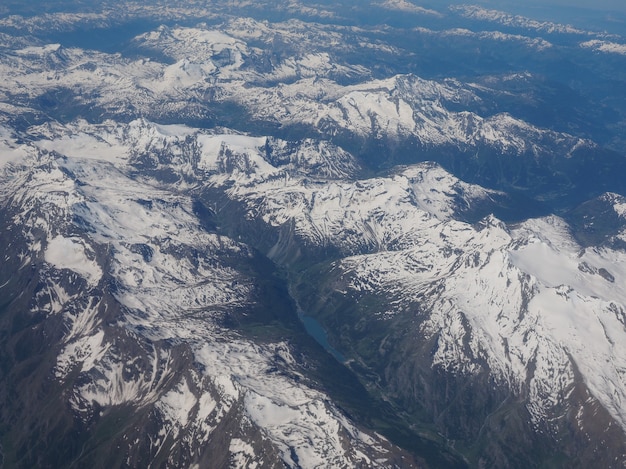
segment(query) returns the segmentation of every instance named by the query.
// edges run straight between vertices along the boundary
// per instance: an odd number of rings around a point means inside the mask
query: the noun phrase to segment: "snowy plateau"
[[[376,468],[626,467],[626,99],[626,36],[616,32],[619,12],[601,29],[592,17],[570,23],[556,21],[560,10],[496,11],[478,6],[392,0],[372,2],[279,1],[57,2],[11,3],[0,7],[0,467]]]

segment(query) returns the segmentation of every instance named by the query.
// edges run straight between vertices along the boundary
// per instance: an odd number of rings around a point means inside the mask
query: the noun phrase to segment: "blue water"
[[[329,344],[326,332],[319,322],[313,317],[302,314],[300,314],[299,317],[307,332],[326,350],[339,362],[343,363],[347,360],[343,355]]]

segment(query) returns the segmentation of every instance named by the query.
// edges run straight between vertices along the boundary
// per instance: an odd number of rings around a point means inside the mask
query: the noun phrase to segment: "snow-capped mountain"
[[[490,436],[505,419],[518,412],[528,413],[533,428],[546,438],[556,440],[599,424],[607,440],[587,444],[581,458],[592,462],[596,451],[612,454],[617,466],[623,463],[623,444],[608,443],[624,432],[623,400],[624,380],[621,346],[624,342],[624,302],[620,285],[623,251],[583,248],[573,241],[566,225],[556,217],[529,221],[513,229],[492,218],[475,227],[457,223],[421,226],[413,247],[344,258],[328,266],[313,289],[304,278],[302,289],[307,300],[317,305],[315,312],[327,321],[340,350],[352,350],[350,357],[377,374],[384,390],[414,409],[426,405],[432,374],[441,371],[469,382],[487,380],[489,387],[473,395],[474,412],[485,417],[478,426],[464,420],[466,402],[456,402],[467,390],[450,387],[445,400],[455,404],[428,409],[436,421],[446,422],[451,440]],[[359,349],[358,339],[365,331],[376,331],[369,351]],[[410,343],[429,343],[428,354],[413,354]],[[385,361],[391,357],[395,366],[387,367]],[[526,451],[522,444],[515,451]],[[431,369],[422,364],[428,359]]]
[[[354,53],[346,44],[346,36],[365,34],[351,27],[333,31],[326,26],[289,22],[272,26],[247,18],[227,22],[221,26],[161,27],[132,39],[129,56],[65,47],[58,43],[22,47],[6,51],[1,66],[5,80],[0,87],[14,108],[5,110],[13,121],[45,121],[50,114],[63,121],[76,117],[124,119],[142,116],[166,122],[184,121],[197,126],[230,126],[247,133],[251,128],[272,133],[283,138],[322,138],[361,155],[374,167],[432,159],[456,171],[457,175],[470,181],[498,189],[520,191],[551,201],[560,206],[578,203],[600,191],[621,191],[624,183],[613,175],[624,166],[623,160],[587,138],[534,125],[510,113],[499,111],[492,101],[513,99],[511,93],[501,89],[503,81],[496,82],[497,88],[490,88],[487,82],[465,84],[456,79],[429,80],[410,74],[398,74],[382,79],[373,78],[375,70],[354,62]],[[580,178],[590,164],[599,165],[598,176],[584,177],[591,189],[574,193],[572,177]],[[508,78],[509,83],[529,82],[529,74],[520,80]],[[269,53],[268,48],[276,48],[280,38],[280,50]]]
[[[0,453],[5,467],[603,467],[626,465],[626,257],[624,122],[622,36],[468,5],[448,8],[410,2],[114,2],[71,6],[59,0],[37,13],[24,4],[0,7],[0,411]],[[103,39],[100,45],[80,35],[81,29]]]
[[[4,146],[21,154],[4,168],[2,205],[4,223],[2,285],[7,302],[5,314],[29,323],[17,347],[33,347],[26,355],[49,357],[35,368],[45,377],[51,373],[65,405],[48,418],[77,418],[76,426],[63,429],[64,436],[103,457],[97,465],[136,465],[147,460],[161,461],[168,466],[220,467],[224,465],[270,467],[280,464],[305,467],[389,466],[399,459],[409,466],[411,458],[378,435],[361,430],[310,382],[293,354],[294,346],[287,339],[257,343],[223,324],[233,321],[263,322],[264,308],[279,308],[264,289],[272,288],[271,279],[262,279],[257,255],[247,246],[205,229],[190,198],[131,177],[130,151],[75,134],[74,147],[47,140],[48,146],[64,147],[71,156],[46,150],[44,142],[21,146],[5,133]],[[98,432],[115,418],[116,432],[99,442],[73,434],[81,429]],[[4,450],[9,464],[21,465],[39,460]],[[93,457],[66,450],[80,464],[97,464]],[[115,445],[125,454],[102,455],[103,447]],[[140,139],[153,138],[147,133],[127,132]],[[48,450],[38,457],[53,457]],[[24,391],[18,379],[15,390]],[[16,436],[15,444],[27,443]],[[44,391],[34,384],[33,392]],[[19,302],[24,293],[30,298]]]
[[[590,35],[594,35],[593,32],[580,29],[568,24],[561,24],[548,21],[538,21],[524,16],[511,14],[504,11],[488,9],[475,5],[450,6],[451,10],[467,18],[474,20],[497,23],[505,27],[524,29],[535,31],[539,33],[556,34],[567,34],[585,36]]]

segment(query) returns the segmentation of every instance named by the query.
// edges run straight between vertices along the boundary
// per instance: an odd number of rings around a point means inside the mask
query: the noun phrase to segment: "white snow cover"
[[[420,235],[418,226],[431,226],[452,218],[463,200],[467,204],[487,198],[496,193],[460,181],[436,165],[425,163],[398,170],[394,176],[352,182],[339,180],[321,184],[312,183],[295,176],[285,179],[257,178],[250,182],[235,179],[237,183],[229,188],[230,196],[246,203],[249,208],[250,218],[258,216],[271,225],[276,227],[294,222],[298,234],[310,242],[319,245],[336,245],[348,254],[367,249],[396,249],[412,245]]]
[[[377,451],[383,459],[387,451],[383,440],[364,434],[355,427],[331,405],[324,394],[293,382],[287,378],[267,371],[271,366],[270,358],[274,353],[287,350],[286,344],[276,344],[268,349],[240,341],[220,342],[199,344],[196,354],[197,359],[208,367],[212,367],[218,388],[233,402],[242,397],[245,410],[251,421],[261,428],[277,446],[284,461],[291,466],[295,465],[293,454],[297,457],[297,463],[304,468],[343,467],[351,466],[354,456],[347,451],[345,445],[347,439],[353,447]],[[371,467],[378,467],[382,463],[370,460]]]
[[[571,356],[594,396],[599,399],[622,426],[626,428],[626,346],[624,341],[626,334],[624,308],[626,304],[626,256],[623,252],[606,249],[582,249],[573,242],[564,223],[557,219],[548,218],[527,223],[520,229],[533,231],[527,244],[510,253],[512,264],[527,273],[538,282],[538,289],[528,306],[529,314],[540,318],[545,334]],[[602,275],[602,269],[609,274]]]
[[[498,10],[488,9],[475,5],[459,5],[450,7],[450,11],[457,12],[463,16],[468,18],[492,22],[507,26],[526,28],[552,34],[554,33],[567,34],[587,35],[592,33],[576,28],[570,25],[562,24],[546,21],[539,21],[519,15],[514,15]]]
[[[486,356],[497,379],[517,390],[524,386],[532,362],[535,370],[530,386],[529,409],[538,423],[570,391],[574,378],[573,365],[584,374],[585,383],[622,426],[626,427],[626,416],[620,406],[626,396],[625,363],[617,357],[625,356],[626,332],[623,327],[626,293],[617,279],[626,274],[622,253],[608,250],[582,250],[569,235],[567,225],[558,218],[531,220],[512,230],[494,218],[487,219],[481,226],[475,227],[453,220],[462,200],[468,205],[496,194],[458,180],[436,165],[424,164],[399,169],[394,177],[349,182],[340,180],[322,185],[303,181],[296,177],[289,179],[266,179],[260,172],[251,181],[231,177],[230,196],[249,204],[251,216],[260,217],[273,226],[294,223],[296,232],[313,244],[339,246],[346,254],[365,249],[374,253],[345,259],[336,265],[351,279],[345,294],[357,294],[372,291],[390,297],[389,310],[379,312],[381,318],[391,317],[401,311],[405,302],[420,296],[431,309],[433,316],[424,324],[424,332],[440,336],[433,364],[461,374],[477,371],[472,356]],[[472,357],[463,347],[463,340],[468,335]],[[616,281],[610,282],[600,269],[605,269]],[[432,294],[441,284],[444,293]],[[618,336],[603,335],[606,328]],[[469,320],[471,330],[465,329],[464,320]],[[591,351],[590,344],[599,344]],[[221,176],[216,182],[225,183]]]
[[[461,182],[434,164],[400,168],[388,176],[348,182],[357,168],[350,156],[329,145],[323,150],[311,143],[289,162],[269,161],[263,147],[270,142],[264,137],[240,135],[226,129],[210,132],[179,125],[156,125],[141,119],[122,126],[109,121],[96,126],[82,119],[67,125],[48,124],[29,128],[30,143],[19,143],[10,130],[0,125],[0,205],[21,208],[10,222],[24,234],[27,248],[17,253],[23,269],[39,258],[49,263],[37,307],[47,314],[63,315],[66,337],[54,372],[63,381],[76,369],[84,379],[73,388],[72,404],[78,413],[88,412],[94,405],[153,404],[166,424],[154,447],[159,449],[170,433],[206,442],[227,411],[241,405],[246,423],[255,425],[276,444],[288,464],[296,454],[302,467],[351,466],[362,458],[369,467],[385,463],[368,459],[357,448],[375,448],[383,458],[387,451],[385,440],[359,432],[328,400],[328,396],[273,370],[278,356],[288,371],[298,373],[287,343],[256,344],[225,334],[216,321],[226,309],[248,307],[254,286],[233,267],[214,261],[227,254],[248,255],[245,245],[201,230],[189,198],[176,191],[203,184],[231,185],[226,195],[246,205],[250,214],[277,228],[293,224],[297,235],[318,246],[337,246],[347,258],[332,266],[344,275],[347,296],[373,292],[390,297],[387,308],[378,312],[381,321],[401,313],[418,297],[431,314],[422,332],[440,336],[432,364],[456,373],[474,373],[478,368],[472,356],[483,356],[497,379],[517,390],[528,385],[528,409],[538,423],[571,392],[575,368],[593,395],[626,430],[626,331],[625,254],[608,249],[582,249],[571,237],[564,222],[553,216],[509,227],[492,217],[476,227],[454,220],[460,204],[488,198],[495,193]],[[345,46],[344,35],[293,20],[277,25],[235,18],[219,31],[200,25],[194,28],[161,28],[136,38],[135,45],[164,53],[173,63],[50,45],[21,47],[4,56],[0,68],[0,93],[34,99],[66,85],[80,91],[81,103],[114,115],[148,114],[156,109],[171,116],[193,102],[230,100],[247,108],[252,115],[280,125],[311,125],[328,132],[350,131],[357,135],[413,136],[426,145],[482,145],[514,153],[539,150],[543,139],[564,141],[564,156],[587,141],[533,127],[504,113],[486,118],[471,113],[450,111],[447,104],[479,103],[479,97],[452,80],[436,82],[405,75],[374,81],[366,67],[337,63],[331,49]],[[133,357],[123,356],[102,325],[103,305],[96,297],[83,303],[72,282],[61,284],[59,271],[67,271],[95,287],[103,278],[116,286],[114,293],[121,309],[116,326],[144,342],[187,343],[200,371],[166,382],[176,360],[167,349],[143,349],[151,362],[141,374],[125,379],[138,364]],[[566,25],[538,22],[468,5],[452,9],[467,17],[541,32],[587,36],[580,48],[625,55],[624,45]],[[108,20],[106,15],[50,14],[31,19],[14,16],[0,19],[0,24],[26,32]],[[304,49],[325,43],[328,50],[293,54],[260,71],[252,65],[260,52],[245,41],[270,43],[280,35]],[[552,46],[547,40],[493,31],[475,32],[458,29],[427,34],[517,42],[541,51]],[[171,187],[129,173],[140,158],[197,181]],[[254,467],[254,446],[242,436],[230,440],[231,463]],[[384,0],[383,7],[432,14],[407,0]],[[349,28],[363,47],[398,54],[403,52],[361,39],[357,28]],[[181,10],[163,5],[159,14],[178,19]],[[626,213],[623,204],[614,206],[618,214]],[[2,103],[2,112],[11,114],[8,103]],[[349,455],[347,441],[357,450]]]
[[[626,44],[617,43],[609,41],[595,39],[587,41],[581,43],[580,46],[584,48],[588,48],[593,50],[606,53],[610,53],[622,55],[626,55]]]
[[[380,5],[389,9],[402,11],[412,13],[432,15],[434,16],[441,17],[442,14],[434,10],[424,8],[406,0],[386,0]]]
[[[26,158],[31,153],[29,148],[24,145],[17,144],[12,136],[11,130],[0,125],[0,171],[7,165],[18,162]]]
[[[608,193],[604,195],[613,205],[615,212],[622,218],[626,218],[626,198],[617,194],[613,193]]]
[[[483,41],[491,41],[516,43],[533,49],[537,51],[543,51],[552,48],[553,44],[542,38],[530,37],[517,34],[510,34],[497,31],[472,31],[468,29],[458,28],[438,31],[422,27],[418,27],[414,30],[426,35],[437,37],[463,37],[474,38]]]
[[[441,336],[432,364],[460,373],[473,373],[477,368],[472,356],[485,356],[497,379],[519,390],[525,385],[531,362],[536,369],[530,383],[529,409],[538,423],[570,391],[574,378],[573,365],[581,372],[590,391],[626,429],[626,414],[619,407],[626,397],[625,362],[618,357],[626,356],[626,331],[623,326],[626,294],[619,281],[626,273],[623,253],[606,250],[583,250],[569,235],[567,225],[558,218],[531,220],[512,230],[494,218],[487,219],[479,228],[453,220],[461,200],[468,204],[496,194],[458,180],[435,165],[423,164],[400,169],[393,177],[349,182],[340,180],[322,185],[298,179],[271,179],[259,172],[252,180],[230,177],[229,195],[248,204],[251,217],[262,217],[269,225],[278,226],[293,223],[297,234],[314,244],[338,246],[345,254],[366,250],[374,253],[345,259],[337,265],[351,279],[345,294],[357,294],[371,291],[390,297],[390,309],[380,312],[381,319],[400,313],[403,303],[419,296],[430,308],[433,316],[424,324],[424,333]],[[463,339],[467,335],[473,355],[463,348]],[[225,183],[224,176],[214,179],[218,184]],[[444,293],[433,294],[439,284]],[[463,325],[469,320],[470,331]]]
[[[37,56],[46,55],[51,53],[56,52],[61,48],[61,44],[53,43],[54,44],[49,44],[42,46],[31,46],[16,50],[15,53],[19,55],[32,55]]]
[[[76,272],[87,279],[89,283],[93,285],[97,284],[102,275],[102,271],[96,261],[88,256],[84,242],[78,238],[66,238],[62,236],[57,236],[49,241],[45,251],[45,261],[60,269],[69,269]]]
[[[37,307],[49,314],[62,315],[67,328],[62,350],[56,361],[55,377],[62,381],[75,371],[82,377],[74,385],[70,399],[73,410],[88,421],[96,404],[104,408],[126,404],[142,407],[152,405],[164,428],[150,440],[154,452],[163,451],[169,436],[192,445],[208,441],[218,424],[238,405],[242,410],[242,426],[254,425],[275,445],[284,461],[290,465],[297,455],[301,467],[350,467],[365,458],[372,467],[384,467],[390,444],[380,436],[363,434],[331,402],[328,396],[291,377],[299,372],[287,342],[254,344],[226,331],[216,322],[225,310],[249,307],[254,286],[246,275],[220,261],[226,256],[249,256],[248,247],[201,229],[189,198],[157,182],[132,176],[132,156],[158,144],[171,144],[176,170],[187,171],[191,162],[175,149],[189,137],[197,138],[205,155],[218,146],[249,155],[257,165],[257,177],[265,178],[277,171],[258,152],[267,140],[230,134],[210,136],[186,127],[153,125],[143,120],[119,126],[109,123],[93,126],[81,120],[68,126],[44,126],[33,131],[40,137],[28,149],[36,156],[1,180],[4,185],[2,204],[21,208],[13,223],[34,240],[41,229],[46,242],[33,242],[25,258],[38,256],[42,250],[51,274],[42,276],[47,294],[40,295]],[[111,303],[104,303],[101,295],[90,295],[88,290],[76,291],[73,281],[63,285],[56,271],[67,269],[82,276],[93,286],[104,277],[115,284],[114,294],[121,310],[105,328],[102,317]],[[172,381],[176,359],[169,348],[150,344],[184,344],[188,344],[196,368]],[[254,465],[254,446],[243,433],[230,441],[231,462]],[[127,352],[123,337],[133,340],[137,348]],[[201,158],[195,168],[204,176],[206,161]],[[125,331],[121,336],[109,335],[112,327]],[[80,227],[81,236],[70,235]],[[367,460],[373,452],[380,457]],[[214,171],[213,178],[224,177]],[[95,251],[107,253],[99,258]]]
[[[57,139],[51,140],[41,140],[37,142],[37,146],[42,149],[49,151],[55,151],[64,155],[76,158],[87,158],[121,162],[127,158],[127,149],[108,137],[110,137],[105,131],[97,135],[91,135],[80,132],[80,128],[89,125],[83,121],[76,124],[76,131]]]
[[[230,441],[229,450],[232,456],[231,457],[231,467],[244,467],[252,469],[256,469],[260,463],[259,458],[255,455],[254,448],[248,443],[238,438],[234,438]]]
[[[173,389],[162,396],[157,403],[157,407],[167,421],[173,424],[173,428],[177,431],[182,427],[187,426],[191,411],[198,401],[196,397],[190,390],[186,380],[183,380]]]
[[[241,167],[242,170],[257,172],[272,173],[276,171],[260,154],[260,149],[266,144],[266,139],[258,137],[251,137],[243,135],[203,135],[198,137],[198,141],[202,147],[201,159],[198,165],[200,169],[211,170],[215,171],[219,169],[220,157],[223,157],[222,152],[226,151],[235,153],[245,157],[245,167]]]
[[[573,241],[564,222],[555,217],[529,221],[511,231],[493,218],[479,231],[470,226],[451,221],[429,227],[423,224],[416,227],[420,234],[414,246],[397,252],[386,251],[345,259],[336,266],[350,279],[346,293],[358,296],[362,292],[376,292],[390,297],[390,311],[380,313],[382,318],[399,314],[411,298],[423,298],[420,306],[432,312],[422,329],[428,335],[439,335],[438,345],[434,355],[434,365],[459,373],[477,372],[473,356],[484,356],[496,378],[518,390],[525,386],[531,364],[535,367],[530,382],[531,397],[527,406],[538,423],[571,391],[574,381],[574,365],[590,390],[622,427],[626,429],[626,415],[623,404],[626,398],[626,291],[623,286],[626,273],[626,253],[604,249],[583,249]],[[471,353],[463,347],[464,338],[469,340]],[[470,329],[465,328],[464,319],[469,322]]]
[[[545,136],[562,141],[564,155],[581,142],[574,137],[533,127],[506,115],[496,115],[486,118],[471,113],[450,111],[447,103],[479,103],[479,98],[454,80],[428,81],[410,75],[378,80],[367,79],[373,73],[363,67],[340,63],[332,56],[332,47],[345,47],[345,35],[316,24],[312,32],[309,25],[295,20],[273,26],[247,19],[235,19],[218,31],[201,25],[194,28],[168,28],[164,26],[135,38],[138,47],[156,50],[172,58],[175,63],[162,63],[157,60],[124,58],[118,55],[80,49],[45,47],[36,54],[16,54],[0,64],[0,72],[5,78],[0,88],[9,94],[17,90],[33,98],[49,90],[56,91],[61,83],[71,83],[73,88],[81,90],[79,101],[114,114],[129,115],[163,113],[203,114],[202,101],[233,102],[242,106],[255,117],[282,125],[312,125],[325,132],[346,131],[359,135],[414,137],[425,145],[448,144],[463,147],[486,143],[510,152],[541,151]],[[303,52],[272,63],[269,69],[255,67],[265,61],[262,51],[248,45],[245,41],[261,41],[269,46],[279,33]],[[526,38],[495,32],[473,32],[480,39],[517,41],[536,49],[546,49],[550,44],[538,38]],[[97,139],[81,141],[70,135],[65,142],[56,142],[87,155],[97,155],[106,148]],[[354,83],[354,77],[360,77],[359,84],[340,85],[337,76]],[[511,129],[525,135],[524,139],[510,140]],[[363,47],[386,47],[368,41]],[[436,34],[468,34],[455,30]],[[320,50],[320,44],[328,44],[324,50]]]
[[[398,169],[394,175],[352,182],[339,179],[319,184],[291,170],[269,164],[263,149],[267,139],[227,134],[211,135],[188,128],[155,126],[138,120],[124,127],[80,124],[64,129],[39,129],[43,139],[35,143],[38,148],[64,150],[60,142],[91,142],[90,146],[69,144],[67,160],[41,155],[48,162],[30,176],[36,190],[18,190],[26,180],[15,175],[6,189],[14,188],[21,202],[32,208],[14,220],[49,232],[46,257],[53,266],[72,269],[93,283],[102,276],[88,247],[92,243],[106,244],[113,255],[109,273],[119,281],[118,300],[130,310],[125,320],[128,327],[156,340],[173,336],[186,340],[217,333],[209,314],[200,323],[186,311],[217,312],[227,305],[245,306],[248,291],[242,284],[232,287],[236,272],[199,258],[197,265],[175,255],[177,245],[238,251],[242,248],[232,241],[199,232],[188,199],[124,175],[130,156],[154,148],[154,142],[168,145],[174,167],[184,173],[200,171],[207,184],[229,184],[228,195],[248,205],[251,217],[260,217],[275,227],[293,222],[297,234],[317,245],[337,245],[347,256],[364,250],[372,253],[348,258],[334,266],[346,274],[346,295],[372,291],[391,297],[388,310],[378,312],[381,319],[399,314],[408,299],[423,297],[433,313],[424,326],[424,333],[441,335],[433,364],[460,373],[474,373],[475,365],[461,344],[467,335],[473,354],[483,354],[498,379],[518,389],[525,384],[528,367],[534,362],[529,409],[538,421],[571,388],[575,364],[592,393],[624,427],[626,423],[623,407],[625,356],[622,324],[626,298],[619,279],[626,274],[621,252],[581,249],[568,235],[566,226],[558,218],[530,221],[512,230],[493,218],[477,228],[454,220],[460,201],[473,202],[493,195],[479,187],[462,183],[435,165],[424,164]],[[143,382],[120,383],[120,393],[99,394],[97,388],[109,389],[120,371],[104,343],[98,343],[97,304],[72,319],[72,333],[58,367],[60,378],[68,372],[71,363],[80,362],[84,370],[100,368],[102,376],[98,386],[81,389],[82,396],[107,404],[131,399],[150,400],[147,386],[156,376]],[[263,404],[263,398],[240,392],[245,379],[234,380],[226,371],[214,384],[234,400],[244,395],[254,422],[265,421],[261,409],[290,410],[294,404]],[[70,220],[77,215],[93,228],[90,241],[63,235],[61,225],[51,225],[51,214]],[[48,311],[58,314],[73,297],[52,284]],[[197,138],[200,154],[196,164],[179,149],[188,138]],[[205,402],[203,415],[216,413],[212,398]],[[41,202],[49,208],[44,212],[34,210]],[[283,426],[273,434],[280,439]],[[203,421],[207,431],[215,425]],[[259,389],[259,382],[245,389]]]

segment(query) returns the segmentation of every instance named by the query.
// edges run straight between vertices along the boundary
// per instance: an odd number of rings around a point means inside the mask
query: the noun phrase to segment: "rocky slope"
[[[284,318],[285,337],[271,338],[271,326],[291,304],[272,290],[280,288],[270,269],[250,247],[218,234],[197,217],[198,208],[189,197],[130,177],[131,167],[121,153],[85,151],[82,156],[70,156],[18,143],[6,135],[2,144],[25,157],[4,167],[2,194],[3,231],[2,304],[2,331],[10,335],[3,343],[3,421],[24,420],[24,430],[3,434],[3,456],[7,466],[99,465],[103,467],[143,465],[147,460],[157,465],[200,467],[278,467],[283,466],[318,467],[330,464],[336,467],[413,465],[411,457],[377,434],[365,432],[338,408],[310,377],[309,367],[317,368],[315,355],[304,360],[302,345],[292,343],[299,329]],[[254,339],[236,325],[257,324],[261,338]]]

